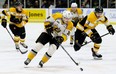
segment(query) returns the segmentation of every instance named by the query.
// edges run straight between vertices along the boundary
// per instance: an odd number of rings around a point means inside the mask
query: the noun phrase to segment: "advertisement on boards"
[[[28,12],[29,18],[29,22],[40,22],[45,20],[46,16],[46,9],[26,9]]]

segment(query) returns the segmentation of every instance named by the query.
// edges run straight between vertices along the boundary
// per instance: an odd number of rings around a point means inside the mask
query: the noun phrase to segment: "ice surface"
[[[26,59],[28,53],[23,55],[19,52],[17,52],[14,46],[14,44],[10,36],[5,29],[1,26],[0,29],[0,74],[72,74],[70,73],[75,74],[116,74],[116,49],[115,45],[116,41],[116,34],[112,36],[113,35],[108,35],[104,37],[103,38],[103,39],[99,53],[101,53],[103,56],[103,60],[93,60],[93,58],[91,55],[91,50],[89,50],[93,47],[93,43],[91,43],[82,47],[80,51],[75,52],[73,48],[69,44],[69,40],[62,44],[63,46],[74,59],[76,62],[80,62],[80,65],[78,66],[75,65],[69,57],[62,49],[61,47],[57,50],[51,59],[46,63],[45,63],[43,68],[39,68],[37,67],[39,62],[44,54],[47,50],[48,49],[48,45],[45,46],[32,61],[28,66],[28,68],[24,68],[24,64],[23,64]],[[42,32],[43,28],[44,28],[42,23],[28,23],[26,26],[26,33],[27,31],[26,43],[29,47],[28,50],[30,51],[35,45],[35,41],[38,37],[41,32]],[[100,35],[104,34],[108,32],[105,27],[104,25],[100,25],[95,29],[97,29],[100,34]],[[84,71],[80,71],[79,67],[81,67],[85,70]],[[91,39],[87,38],[87,42],[88,41]],[[21,48],[22,50],[26,50],[22,47]],[[114,25],[113,25],[115,29],[116,29],[116,26]]]

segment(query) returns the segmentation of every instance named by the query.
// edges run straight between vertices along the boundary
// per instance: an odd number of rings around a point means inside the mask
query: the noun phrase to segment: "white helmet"
[[[71,7],[77,7],[77,3],[73,3],[72,2]]]
[[[72,15],[70,11],[66,10],[62,12],[64,18],[72,19]]]

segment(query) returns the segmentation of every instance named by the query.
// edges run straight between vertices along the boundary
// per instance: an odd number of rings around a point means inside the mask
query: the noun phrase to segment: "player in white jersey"
[[[76,3],[72,3],[71,6],[71,8],[66,9],[69,10],[72,14],[72,21],[74,25],[74,26],[71,33],[70,40],[70,44],[72,45],[74,41],[74,34],[76,30],[76,28],[75,28],[77,24],[83,17],[83,12],[81,8],[77,8],[77,4]]]
[[[24,63],[26,65],[28,65],[31,61],[36,55],[43,46],[48,43],[50,44],[48,50],[44,55],[39,64],[40,67],[43,67],[43,64],[47,62],[52,56],[54,52],[58,49],[59,46],[62,42],[67,40],[67,36],[71,35],[70,34],[70,30],[71,31],[73,27],[73,23],[71,21],[72,17],[72,13],[71,15],[70,11],[63,11],[63,13],[56,13],[51,15],[53,16],[49,16],[44,23],[45,29],[45,31],[43,31],[36,41],[36,44],[35,48],[32,49],[29,53],[27,58]]]

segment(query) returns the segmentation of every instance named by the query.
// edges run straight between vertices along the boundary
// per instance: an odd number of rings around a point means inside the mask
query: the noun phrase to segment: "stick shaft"
[[[83,46],[92,42],[93,41],[88,41],[87,43],[80,45]],[[103,34],[102,36],[99,37],[103,37],[109,34],[110,33],[105,33],[107,34]]]
[[[62,48],[70,58],[76,65],[78,65],[80,64],[76,62],[72,57],[65,49],[62,45],[60,45]]]
[[[7,28],[6,29],[13,41],[14,43],[14,40],[11,34]]]

